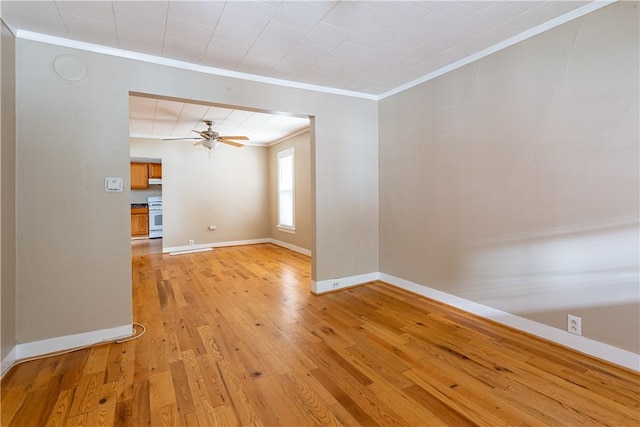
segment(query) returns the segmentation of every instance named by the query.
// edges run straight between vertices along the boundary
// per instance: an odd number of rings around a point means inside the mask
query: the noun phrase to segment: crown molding
[[[478,60],[530,38],[604,7],[616,2],[617,0],[596,0],[581,7],[573,10],[503,41],[469,56],[434,71],[418,79],[414,80],[377,96],[377,100],[381,100],[402,92],[433,79]]]
[[[167,58],[84,42],[22,30],[12,31],[18,38],[113,56],[214,75],[286,87],[370,100],[379,101],[409,89],[518,43],[616,2],[617,0],[595,0],[583,6],[573,10],[492,46],[425,75],[425,76],[402,85],[381,94],[371,94],[274,78],[201,65]]]
[[[257,75],[201,65],[173,59],[146,54],[69,39],[30,31],[18,30],[16,34],[17,38],[96,53],[161,65],[208,74],[286,87],[357,98],[372,100],[379,99],[376,95],[292,81]]]

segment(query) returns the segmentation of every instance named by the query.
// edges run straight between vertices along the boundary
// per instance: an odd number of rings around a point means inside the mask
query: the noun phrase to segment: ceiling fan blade
[[[194,146],[197,145],[201,145],[203,143],[204,139],[202,139],[193,144]]]
[[[191,137],[193,138],[164,138],[163,141],[178,140],[194,140],[198,138],[194,137]]]
[[[220,139],[225,139],[242,140],[248,140],[250,139],[246,136],[228,136],[224,135],[226,136],[219,136]]]
[[[223,143],[237,147],[242,147],[245,145],[234,141],[233,141],[222,139],[218,140]]]

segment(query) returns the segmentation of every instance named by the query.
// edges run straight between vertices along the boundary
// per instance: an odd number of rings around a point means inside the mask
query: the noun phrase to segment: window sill
[[[286,227],[278,225],[275,227],[280,231],[292,234],[295,234],[295,228],[290,227]]]

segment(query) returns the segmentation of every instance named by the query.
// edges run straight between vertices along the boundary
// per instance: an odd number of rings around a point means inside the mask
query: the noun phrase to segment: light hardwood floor
[[[17,366],[2,379],[2,426],[233,426],[237,425],[292,426],[360,425],[469,426],[539,425],[544,426],[611,425],[640,426],[640,378],[636,374],[590,358],[379,282],[321,296],[310,295],[310,258],[269,244],[215,249],[211,252],[177,256],[154,254],[133,258],[134,319],[149,328],[141,338],[126,343],[103,345]]]
[[[144,238],[140,239],[131,239],[131,251],[133,257],[154,254],[158,254],[162,253],[162,243],[163,239],[161,238],[147,239],[149,238]]]

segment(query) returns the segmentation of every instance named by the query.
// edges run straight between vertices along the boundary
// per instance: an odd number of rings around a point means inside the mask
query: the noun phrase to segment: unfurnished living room
[[[161,1],[1,1],[0,6],[0,188],[0,426],[367,426],[640,425],[640,3],[636,1]]]

